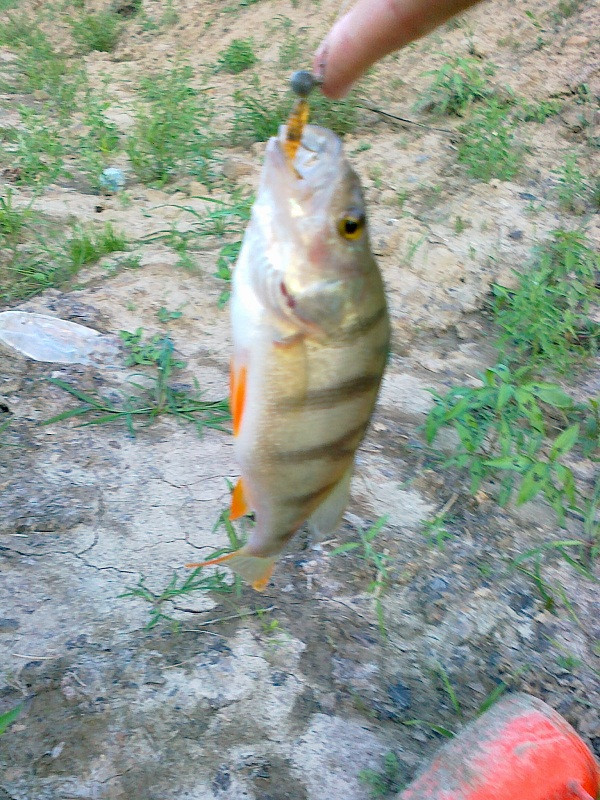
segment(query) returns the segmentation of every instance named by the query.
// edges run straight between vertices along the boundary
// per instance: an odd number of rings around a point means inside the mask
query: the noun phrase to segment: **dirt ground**
[[[597,171],[597,109],[583,126],[576,88],[584,83],[599,95],[598,7],[589,0],[561,19],[548,0],[494,0],[385,62],[368,78],[368,100],[388,112],[445,129],[449,125],[411,110],[429,80],[422,73],[441,64],[441,53],[475,53],[497,65],[494,81],[532,100],[561,98],[562,112],[521,132],[528,148],[523,169],[513,181],[476,182],[456,162],[456,140],[446,132],[395,122],[362,108],[357,129],[345,137],[346,150],[366,188],[373,244],[386,281],[393,326],[392,355],[374,421],[359,454],[344,526],[328,541],[317,545],[301,533],[281,560],[266,593],[197,593],[177,598],[162,609],[180,625],[163,620],[148,630],[150,606],[143,598],[120,597],[144,575],[147,588],[159,595],[176,571],[181,582],[185,563],[226,544],[226,530],[215,527],[236,473],[230,434],[162,417],[132,436],[121,422],[80,428],[73,419],[45,426],[39,423],[78,404],[47,377],[108,394],[124,388],[135,368],[125,366],[123,352],[108,363],[64,366],[33,362],[8,349],[0,350],[0,420],[11,419],[0,448],[0,712],[24,702],[22,715],[0,739],[0,798],[7,800],[229,800],[367,800],[370,791],[358,772],[380,768],[386,752],[397,753],[401,783],[411,779],[444,740],[432,725],[457,731],[498,685],[534,693],[562,713],[600,756],[600,600],[597,581],[576,572],[563,560],[547,558],[545,579],[564,588],[566,602],[548,611],[533,582],[508,562],[529,549],[576,533],[559,529],[554,514],[541,500],[502,509],[493,499],[494,486],[472,497],[462,476],[429,468],[420,427],[432,403],[428,387],[440,391],[469,380],[496,359],[486,308],[492,282],[507,283],[527,261],[533,245],[554,228],[579,224],[558,208],[552,170],[573,150],[589,175]],[[127,172],[129,204],[58,181],[35,200],[35,206],[58,224],[110,222],[136,244],[140,269],[108,270],[112,257],[80,272],[73,284],[10,306],[60,316],[116,337],[120,330],[171,333],[177,356],[188,362],[177,381],[190,388],[195,378],[211,400],[227,393],[229,353],[228,309],[217,304],[224,283],[213,275],[222,241],[209,237],[186,271],[166,243],[141,240],[168,224],[188,225],[182,204],[204,213],[206,188],[188,177],[149,189]],[[110,114],[124,131],[132,125],[133,89],[139,77],[185,57],[200,77],[232,39],[253,36],[259,58],[255,69],[267,86],[285,87],[277,55],[283,31],[270,23],[286,16],[309,54],[340,9],[339,1],[268,0],[252,3],[174,0],[175,21],[148,31],[133,17],[114,52],[84,56],[90,82],[104,80],[115,102]],[[380,598],[383,626],[370,588],[375,572],[356,552],[328,555],[385,514],[389,519],[375,542],[390,558],[390,581]],[[256,188],[264,144],[220,148],[221,167],[244,190]],[[247,77],[212,72],[209,81],[224,129],[231,116],[231,94]],[[423,525],[446,507],[450,537],[438,548],[423,535]],[[598,394],[600,369],[592,369],[571,380],[569,391]],[[161,306],[184,312],[166,324],[156,318]],[[587,222],[587,238],[600,242],[598,215]],[[0,113],[10,125],[14,97],[5,95]],[[540,31],[531,20],[543,20],[545,46],[535,45]],[[18,200],[28,201],[29,189],[12,187]],[[157,14],[161,4],[147,0],[146,11]]]

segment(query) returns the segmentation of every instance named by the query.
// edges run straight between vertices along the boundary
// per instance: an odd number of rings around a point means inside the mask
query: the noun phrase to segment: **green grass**
[[[104,255],[126,249],[127,243],[122,235],[114,231],[109,223],[102,229],[74,227],[68,237],[55,225],[50,223],[29,206],[22,209],[15,208],[12,201],[12,193],[8,192],[4,198],[0,199],[0,302],[9,302],[30,297],[52,287],[62,286],[73,278],[84,265],[93,263]]]
[[[15,170],[15,183],[22,185],[32,186],[39,189],[51,184],[66,173],[64,166],[65,147],[60,137],[59,128],[45,116],[25,106],[19,106],[19,114],[22,127],[14,132],[14,137],[8,145],[3,146],[0,154],[3,162]]]
[[[579,168],[577,154],[569,153],[560,167],[554,171],[557,181],[556,194],[561,210],[573,213],[581,213],[588,206],[597,205],[594,200],[594,190],[591,183]]]
[[[488,99],[493,95],[493,90],[487,78],[495,72],[494,64],[488,63],[483,67],[480,60],[470,56],[459,56],[451,57],[443,53],[447,60],[440,67],[423,73],[433,79],[416,105],[418,109],[427,108],[438,114],[462,116],[469,106],[473,103]]]
[[[532,580],[546,608],[553,611],[560,603],[570,614],[574,614],[563,586],[551,584],[543,575],[542,564],[550,556],[561,558],[580,574],[593,581],[593,566],[600,555],[599,478],[591,491],[585,477],[571,467],[574,460],[588,459],[596,463],[600,458],[600,399],[576,402],[559,386],[536,377],[536,372],[555,370],[572,373],[585,357],[597,351],[600,327],[585,316],[598,296],[597,279],[600,260],[580,231],[553,231],[552,238],[536,247],[532,261],[519,276],[518,289],[496,288],[495,318],[501,330],[502,361],[480,375],[481,386],[455,386],[443,395],[433,392],[435,402],[424,427],[426,442],[432,445],[442,427],[452,427],[457,435],[457,445],[449,455],[431,454],[440,467],[463,471],[470,477],[470,492],[477,492],[483,481],[487,481],[486,491],[496,493],[500,505],[514,499],[518,506],[542,496],[555,512],[558,525],[578,532],[569,539],[551,540],[520,555],[512,564]]]
[[[111,52],[115,49],[121,32],[122,24],[118,14],[108,10],[95,13],[87,13],[71,21],[73,37],[83,50],[87,52],[94,51]]]
[[[502,180],[509,180],[517,174],[521,166],[524,150],[515,137],[515,121],[509,116],[509,107],[494,100],[490,100],[475,110],[466,123],[460,127],[461,138],[458,145],[458,160],[466,165],[468,174],[475,179],[487,182],[494,178]]]
[[[214,276],[226,282],[226,288],[221,291],[218,302],[219,308],[224,308],[230,297],[230,285],[233,268],[239,254],[241,247],[241,240],[230,242],[222,246],[217,259],[216,266],[217,268]]]
[[[108,119],[105,113],[110,106],[110,101],[105,99],[88,89],[83,100],[83,122],[87,129],[86,134],[78,138],[74,145],[74,149],[78,157],[77,166],[87,177],[93,189],[97,191],[103,187],[100,178],[103,170],[110,165],[111,158],[118,152],[121,146],[121,137],[117,126]]]
[[[404,783],[401,773],[401,766],[398,757],[394,752],[390,751],[384,756],[382,766],[380,770],[366,769],[361,770],[358,774],[359,780],[368,787],[371,800],[375,800],[394,796],[404,788]]]
[[[233,74],[238,74],[252,67],[258,60],[254,50],[254,44],[252,39],[234,39],[225,50],[220,51],[216,69]]]
[[[203,93],[192,88],[188,83],[193,74],[189,67],[181,66],[142,81],[140,91],[145,104],[138,106],[133,131],[127,139],[125,147],[134,171],[143,183],[163,185],[176,173],[185,170],[204,181],[210,181],[212,153],[212,135],[210,129],[211,114],[208,97]]]
[[[9,247],[16,244],[20,241],[33,215],[30,204],[24,207],[17,207],[13,205],[14,192],[9,186],[4,197],[0,197],[0,244]]]
[[[478,387],[456,386],[444,395],[433,392],[434,406],[429,413],[424,429],[427,444],[432,444],[443,426],[451,426],[460,440],[455,451],[441,462],[444,467],[466,470],[470,477],[470,492],[477,493],[483,480],[495,479],[499,484],[498,502],[504,506],[516,492],[516,504],[527,502],[542,492],[556,513],[559,523],[563,524],[567,511],[577,507],[577,494],[573,472],[563,460],[579,441],[579,423],[569,424],[567,413],[575,408],[570,397],[556,385],[532,380],[528,368],[523,368],[513,373],[504,365],[499,364],[480,375],[482,385]],[[556,432],[556,422],[548,423],[547,409],[554,409],[565,420]]]
[[[600,267],[600,257],[589,244],[584,234],[578,231],[557,230],[553,232],[552,239],[536,248],[532,261],[519,276],[519,284],[516,291],[499,286],[494,286],[496,320],[502,332],[501,345],[521,361],[547,366],[558,372],[565,373],[597,352],[600,341],[600,326],[588,316],[592,306],[600,297],[597,285],[597,274]]]
[[[23,704],[20,704],[4,713],[0,714],[0,735],[4,734],[13,722],[18,718],[21,713],[23,709]]]
[[[101,231],[87,230],[80,227],[75,229],[73,235],[67,240],[67,255],[73,271],[78,271],[82,266],[94,263],[104,256],[113,252],[124,251],[127,247],[127,241],[122,235],[115,232],[110,223],[107,223]]]
[[[390,558],[386,553],[376,550],[373,543],[375,539],[387,522],[387,516],[383,516],[366,531],[359,530],[359,542],[347,542],[333,549],[329,555],[333,556],[354,551],[365,562],[369,569],[374,570],[374,576],[367,589],[373,596],[379,629],[382,636],[387,639],[387,629],[385,623],[381,598],[389,583]]]
[[[171,415],[180,421],[191,422],[200,436],[206,428],[225,431],[230,418],[228,402],[224,400],[204,401],[199,385],[195,381],[193,390],[183,389],[172,382],[173,375],[185,366],[185,362],[175,359],[173,342],[168,335],[154,337],[148,341],[142,341],[143,330],[139,329],[135,333],[123,332],[121,337],[129,351],[128,364],[151,368],[147,371],[131,377],[129,382],[133,390],[131,394],[122,394],[117,401],[94,391],[86,392],[73,385],[58,379],[48,379],[51,383],[80,401],[79,405],[58,414],[43,423],[47,425],[78,417],[83,425],[94,425],[118,422],[123,422],[133,437],[139,425],[148,426],[160,416]]]
[[[165,610],[165,603],[172,603],[191,594],[198,593],[216,592],[221,594],[233,592],[233,586],[225,581],[226,574],[218,571],[208,575],[203,574],[203,568],[197,568],[180,579],[179,575],[175,572],[167,585],[160,592],[153,592],[147,587],[145,577],[141,577],[136,586],[128,587],[126,591],[118,597],[123,598],[138,598],[148,603],[150,607],[150,618],[145,627],[148,630],[154,628],[160,621],[175,623],[173,619]]]
[[[558,114],[561,110],[562,104],[556,100],[529,101],[523,98],[517,102],[516,114],[519,119],[526,122],[534,122],[543,123],[547,119]]]
[[[45,35],[35,24],[29,23],[28,36],[19,40],[18,33],[12,43],[17,46],[17,59],[0,67],[0,89],[8,93],[17,93],[28,94],[36,92],[46,96],[45,102],[52,116],[58,114],[62,120],[70,116],[75,108],[77,94],[86,82],[86,73],[80,64],[71,60],[67,55],[56,50]],[[0,41],[2,36],[0,27]]]

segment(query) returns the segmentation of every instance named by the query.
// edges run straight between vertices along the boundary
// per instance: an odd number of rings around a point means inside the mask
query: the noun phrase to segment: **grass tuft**
[[[92,51],[111,52],[115,49],[121,32],[121,22],[119,16],[111,11],[99,11],[101,12],[84,14],[71,22],[73,38],[82,48],[88,52]]]
[[[143,183],[164,185],[177,170],[186,169],[201,180],[208,181],[210,177],[210,164],[212,157],[212,138],[209,126],[211,114],[207,98],[188,84],[192,74],[191,68],[185,66],[176,68],[142,81],[141,88],[145,105],[138,107],[133,133],[126,140],[126,150],[135,173]]]
[[[219,53],[219,57],[217,63],[217,70],[227,72],[233,74],[238,74],[253,66],[258,60],[254,50],[253,39],[234,39],[227,48]]]

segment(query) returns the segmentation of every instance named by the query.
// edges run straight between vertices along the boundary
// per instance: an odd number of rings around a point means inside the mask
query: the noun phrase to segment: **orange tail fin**
[[[243,546],[240,550],[203,562],[185,564],[189,568],[195,568],[216,565],[224,563],[257,591],[264,591],[267,586],[273,571],[276,557],[260,557],[247,554]]]

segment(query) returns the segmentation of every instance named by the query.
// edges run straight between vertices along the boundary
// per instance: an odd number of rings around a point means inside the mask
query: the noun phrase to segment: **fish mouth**
[[[272,175],[276,173],[280,179],[284,176],[289,189],[294,190],[310,189],[314,192],[330,184],[339,170],[343,155],[341,139],[330,130],[309,124],[305,127],[293,164],[287,157],[283,146],[286,140],[287,125],[281,125],[278,136],[269,139],[265,153],[264,170]]]

